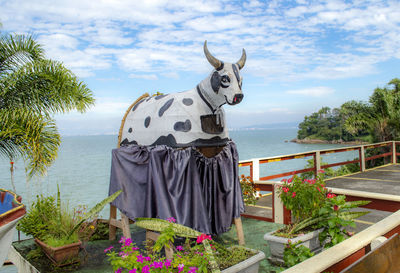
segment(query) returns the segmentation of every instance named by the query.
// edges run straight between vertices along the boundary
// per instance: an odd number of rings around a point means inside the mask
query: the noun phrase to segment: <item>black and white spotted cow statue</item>
[[[224,104],[234,105],[240,103],[243,98],[242,88],[242,78],[239,72],[245,65],[246,55],[244,48],[240,60],[236,63],[225,63],[212,56],[207,48],[207,40],[204,44],[204,52],[210,64],[215,68],[209,76],[192,89],[187,91],[145,98],[134,105],[127,115],[122,129],[121,146],[132,144],[143,145],[165,145],[177,148],[192,146],[199,147],[224,146],[229,139],[223,107]]]

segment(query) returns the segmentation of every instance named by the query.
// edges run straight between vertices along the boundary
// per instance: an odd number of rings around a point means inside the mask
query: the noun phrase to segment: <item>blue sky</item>
[[[229,128],[286,122],[301,122],[305,116],[325,106],[334,108],[349,100],[361,100],[366,101],[376,87],[383,87],[393,78],[400,76],[400,1],[269,1],[181,0],[167,1],[161,0],[143,1],[29,0],[0,1],[0,20],[3,25],[2,32],[34,34],[44,47],[48,58],[61,61],[89,86],[97,100],[96,106],[84,114],[72,113],[56,117],[61,134],[116,134],[125,111],[133,101],[146,92],[153,93],[157,91],[168,93],[191,89],[211,72],[211,67],[205,59],[202,48],[204,40],[208,40],[208,48],[212,54],[223,61],[235,62],[240,58],[242,47],[247,51],[247,62],[241,73],[243,77],[244,100],[238,105],[225,107]]]

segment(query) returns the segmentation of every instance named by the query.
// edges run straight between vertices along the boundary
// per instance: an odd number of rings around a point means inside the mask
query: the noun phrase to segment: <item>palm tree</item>
[[[388,83],[395,86],[392,89],[387,87],[383,88],[376,88],[370,98],[368,103],[352,101],[346,103],[342,105],[341,109],[347,116],[345,123],[346,130],[353,134],[363,129],[369,131],[373,142],[379,141],[400,140],[400,94],[399,90],[400,86],[400,79],[394,79]]]
[[[74,110],[84,113],[95,102],[91,91],[84,83],[78,80],[76,76],[59,62],[50,60],[45,58],[42,46],[36,42],[32,36],[18,35],[1,35],[0,40],[0,156],[6,157],[13,161],[21,157],[26,161],[26,169],[29,179],[36,174],[44,175],[48,167],[53,163],[57,156],[57,152],[61,141],[55,122],[52,115],[56,113],[64,113]]]

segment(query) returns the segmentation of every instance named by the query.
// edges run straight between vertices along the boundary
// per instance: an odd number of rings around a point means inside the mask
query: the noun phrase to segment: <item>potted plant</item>
[[[115,199],[122,192],[119,191],[95,205],[91,210],[84,214],[81,209],[70,209],[67,203],[61,203],[60,192],[58,189],[57,197],[38,195],[27,214],[18,224],[17,229],[35,238],[35,242],[39,245],[48,258],[55,264],[60,266],[78,261],[78,255],[83,240],[88,240],[91,234],[94,232],[97,215],[104,207],[107,204]]]
[[[244,203],[247,205],[255,205],[258,200],[260,197],[259,189],[256,187],[253,181],[250,176],[245,176],[243,173],[240,178],[240,184],[242,192]]]
[[[110,247],[104,250],[108,256],[114,271],[118,273],[127,272],[131,273],[138,272],[188,272],[192,273],[197,272],[223,272],[227,273],[242,272],[254,273],[258,272],[259,262],[266,257],[263,252],[249,249],[241,246],[235,246],[227,248],[212,240],[211,236],[199,232],[185,226],[174,223],[176,220],[171,217],[167,220],[144,218],[137,218],[135,223],[139,226],[149,230],[161,232],[154,245],[149,249],[142,251],[133,243],[131,239],[123,238],[119,241],[122,245],[120,251],[115,251]],[[174,252],[172,258],[168,259],[160,252],[163,249],[173,248]],[[186,238],[184,243],[173,245],[174,240],[177,236]]]
[[[279,195],[285,208],[291,211],[292,219],[292,223],[277,231],[271,232],[264,235],[264,239],[267,241],[271,251],[270,261],[279,264],[284,264],[284,252],[286,247],[292,246],[291,249],[295,249],[303,246],[309,248],[311,252],[318,253],[324,247],[329,247],[342,241],[348,237],[348,233],[345,228],[347,226],[355,226],[353,219],[357,218],[369,212],[364,212],[350,211],[350,209],[370,203],[367,201],[361,201],[345,202],[345,196],[337,196],[327,190],[323,177],[323,172],[320,172],[316,179],[302,179],[297,176],[284,181],[278,190]]]

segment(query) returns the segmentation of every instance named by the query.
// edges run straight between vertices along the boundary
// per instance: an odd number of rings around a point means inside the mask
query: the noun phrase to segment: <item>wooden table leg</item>
[[[236,227],[238,239],[239,245],[244,245],[245,243],[244,235],[243,230],[241,219],[240,217],[238,218],[234,218],[234,223]]]
[[[115,220],[116,221],[117,212],[117,208],[114,206],[110,204],[110,210],[109,227],[109,240],[115,240],[116,238],[116,226],[112,224]]]
[[[121,212],[120,215],[121,213],[121,218],[122,226],[123,236],[126,238],[131,238],[131,236],[129,224],[129,219],[126,215]]]
[[[160,234],[150,230],[146,230],[146,244],[151,247],[158,238]],[[173,252],[174,247],[172,243],[170,241],[169,243],[169,247],[165,247],[165,254],[167,259],[172,260],[174,251]]]

